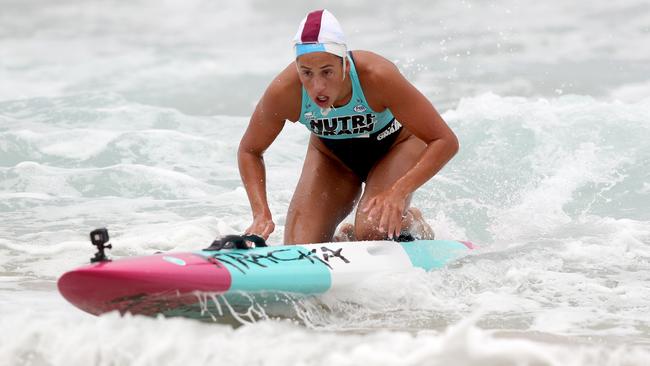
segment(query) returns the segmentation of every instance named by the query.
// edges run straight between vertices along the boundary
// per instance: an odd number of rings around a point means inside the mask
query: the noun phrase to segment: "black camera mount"
[[[113,249],[111,244],[105,245],[109,240],[109,236],[107,228],[100,228],[94,230],[90,232],[90,238],[92,245],[96,246],[98,250],[92,258],[90,259],[91,263],[105,261],[109,260],[106,255],[104,249]]]

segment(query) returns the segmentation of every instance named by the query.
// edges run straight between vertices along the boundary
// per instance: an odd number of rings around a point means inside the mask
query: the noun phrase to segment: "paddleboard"
[[[86,312],[97,315],[113,311],[153,316],[158,315],[199,318],[214,317],[215,311],[208,311],[205,299],[221,297],[229,308],[233,302],[250,301],[252,295],[266,303],[286,300],[286,296],[314,296],[332,292],[351,292],[365,278],[371,275],[421,268],[428,271],[441,268],[451,261],[468,253],[473,247],[471,243],[451,240],[417,240],[410,242],[374,241],[326,243],[304,245],[271,246],[247,249],[224,249],[216,251],[206,250],[190,252],[164,253],[111,260],[101,260],[72,270],[62,275],[58,281],[58,289],[65,299]],[[222,306],[217,303],[218,313],[223,313]]]

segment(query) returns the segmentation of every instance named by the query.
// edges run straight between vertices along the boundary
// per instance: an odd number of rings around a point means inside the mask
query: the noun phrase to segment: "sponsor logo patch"
[[[342,116],[329,118],[322,118],[318,119],[314,118],[310,119],[309,126],[312,132],[321,136],[344,135],[357,135],[361,134],[372,133],[375,125],[375,115],[368,112],[367,114]]]
[[[394,121],[390,126],[389,128],[380,133],[379,134],[376,138],[378,142],[387,137],[400,129],[402,125],[396,120],[394,120]]]

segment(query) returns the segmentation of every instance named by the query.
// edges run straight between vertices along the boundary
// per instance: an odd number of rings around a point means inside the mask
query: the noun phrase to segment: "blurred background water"
[[[460,138],[461,151],[440,173],[417,192],[415,199],[439,237],[472,241],[481,249],[441,271],[406,273],[370,282],[351,298],[326,298],[300,304],[302,315],[293,322],[267,320],[241,326],[198,323],[190,320],[86,315],[64,301],[56,292],[55,281],[63,272],[88,261],[92,251],[86,235],[94,227],[109,226],[115,246],[113,257],[202,248],[218,235],[243,231],[251,221],[248,203],[238,175],[235,151],[254,105],[272,78],[292,60],[291,40],[303,15],[323,4],[309,1],[84,1],[0,0],[0,305],[0,358],[5,364],[43,365],[223,363],[295,364],[644,365],[650,357],[650,93],[650,4],[644,0],[547,2],[516,0],[472,1],[330,1],[327,6],[341,22],[352,49],[369,49],[389,58],[431,100]],[[277,227],[269,241],[280,244],[287,207],[298,177],[308,138],[307,130],[289,123],[266,155],[269,199]]]

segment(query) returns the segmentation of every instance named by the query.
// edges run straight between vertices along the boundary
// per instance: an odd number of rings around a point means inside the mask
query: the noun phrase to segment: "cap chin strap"
[[[321,113],[325,118],[332,110],[336,110],[336,109],[332,104],[332,106],[324,108],[320,108]]]

